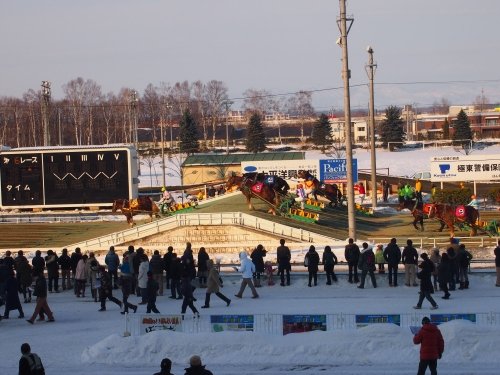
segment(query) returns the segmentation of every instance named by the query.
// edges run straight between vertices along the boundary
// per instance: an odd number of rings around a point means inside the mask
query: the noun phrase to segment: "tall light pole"
[[[229,154],[229,112],[230,108],[233,103],[233,101],[227,100],[224,103],[226,111],[226,117],[225,121],[226,129],[226,154]]]
[[[138,148],[138,140],[137,119],[137,104],[138,102],[137,91],[133,90],[131,94],[130,102],[132,110],[133,117],[132,122],[133,120],[132,127],[132,136],[131,134],[132,142],[137,150]]]
[[[162,115],[161,126],[161,148],[162,168],[162,179],[163,187],[166,187],[166,183],[165,164],[165,151],[164,130],[164,119]],[[173,107],[167,102],[166,104],[165,102],[165,107],[169,113],[170,115],[170,109]]]
[[[50,140],[49,117],[49,108],[51,96],[51,83],[48,81],[42,81],[41,87],[42,87],[41,91],[42,97],[42,111],[43,133],[43,138],[44,146],[50,146]]]
[[[377,65],[373,61],[373,49],[368,45],[367,51],[369,55],[369,61],[365,68],[367,72],[369,79],[369,89],[370,93],[369,108],[369,127],[370,137],[371,159],[371,181],[372,191],[371,195],[372,199],[372,207],[374,210],[377,206],[377,195],[376,172],[376,163],[375,140],[375,125],[374,102],[374,76]]]
[[[348,212],[348,232],[350,238],[356,239],[355,205],[354,198],[353,164],[352,151],[352,140],[349,83],[350,73],[348,62],[347,36],[353,22],[354,18],[347,18],[346,13],[346,0],[339,0],[340,10],[340,16],[337,21],[341,36],[337,41],[342,49],[342,76],[344,84],[344,111],[345,131],[346,153],[347,200]]]

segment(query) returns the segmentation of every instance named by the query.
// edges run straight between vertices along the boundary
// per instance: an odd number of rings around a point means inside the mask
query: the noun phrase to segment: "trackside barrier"
[[[263,334],[284,335],[288,333],[298,333],[319,329],[325,331],[349,330],[377,323],[392,323],[404,328],[420,327],[423,316],[430,316],[431,320],[437,324],[457,319],[464,319],[483,326],[500,326],[500,312],[474,313],[440,313],[436,311],[428,312],[421,312],[398,314],[347,314],[343,313],[325,314],[202,314],[198,316],[190,313],[184,314],[125,314],[124,322],[125,328],[123,336],[137,336],[160,330],[169,330],[192,334],[228,331],[250,331]]]
[[[108,248],[112,245],[118,245],[129,241],[133,241],[156,234],[162,233],[179,227],[192,226],[236,225],[251,229],[255,229],[273,235],[287,238],[302,242],[315,243],[330,243],[335,239],[302,229],[287,226],[240,212],[228,212],[224,213],[194,213],[178,214],[174,216],[161,219],[111,234],[69,245],[66,247],[71,248],[79,247],[90,250]]]

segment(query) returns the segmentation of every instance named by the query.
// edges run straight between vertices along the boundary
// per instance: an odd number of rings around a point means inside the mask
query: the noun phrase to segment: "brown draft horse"
[[[262,183],[260,185],[260,191],[256,191],[255,189],[251,189],[257,184],[252,180],[254,179],[247,178],[243,176],[231,175],[226,182],[226,190],[230,190],[234,187],[238,187],[246,198],[248,206],[250,210],[255,210],[251,202],[251,198],[255,197],[259,198],[264,201],[270,205],[269,213],[276,214],[275,208],[279,203],[279,194],[276,194],[274,190],[266,184]]]
[[[153,201],[150,197],[140,197],[136,199],[118,199],[113,202],[112,212],[115,213],[118,209],[126,216],[127,222],[130,226],[134,226],[133,216],[137,214],[144,213],[148,214],[153,221],[153,215],[156,217],[160,217],[159,213],[160,211],[157,205]]]
[[[410,210],[410,211],[414,218],[413,225],[417,230],[424,231],[424,222],[423,203],[419,202],[415,207],[416,200],[405,200],[400,203],[399,204],[398,210],[406,209]],[[420,229],[417,225],[418,222],[420,225]]]
[[[479,218],[479,213],[474,207],[465,205],[457,206],[453,206],[445,204],[437,204],[433,203],[424,205],[424,213],[427,213],[429,218],[436,218],[441,222],[440,233],[446,225],[450,232],[450,237],[454,237],[455,224],[460,229],[466,227],[470,228],[470,235],[473,236],[477,235],[477,222]]]
[[[296,173],[298,177],[307,181],[312,181],[314,187],[311,192],[313,195],[315,200],[317,200],[317,195],[323,196],[329,200],[329,207],[338,207],[341,203],[343,195],[340,190],[336,184],[327,184],[321,182],[308,171],[304,170],[300,170]]]

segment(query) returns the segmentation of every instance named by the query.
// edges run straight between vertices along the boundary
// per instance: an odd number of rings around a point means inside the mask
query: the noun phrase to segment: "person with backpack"
[[[361,245],[363,249],[359,257],[358,267],[361,272],[361,280],[360,285],[357,287],[363,290],[366,276],[369,272],[373,287],[376,288],[377,286],[374,272],[376,268],[375,263],[375,256],[371,247],[365,242]]]
[[[45,375],[45,370],[42,362],[39,356],[35,353],[31,353],[31,346],[27,343],[23,343],[21,346],[21,351],[22,355],[19,361],[19,375]]]

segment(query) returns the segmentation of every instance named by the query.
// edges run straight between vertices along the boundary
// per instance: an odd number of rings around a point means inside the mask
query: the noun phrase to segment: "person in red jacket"
[[[428,366],[432,375],[437,375],[437,360],[441,359],[444,348],[444,341],[441,333],[437,326],[431,323],[429,317],[424,317],[422,320],[422,327],[416,335],[414,336],[413,341],[415,345],[421,344],[420,353],[420,360],[417,375],[424,375]]]

